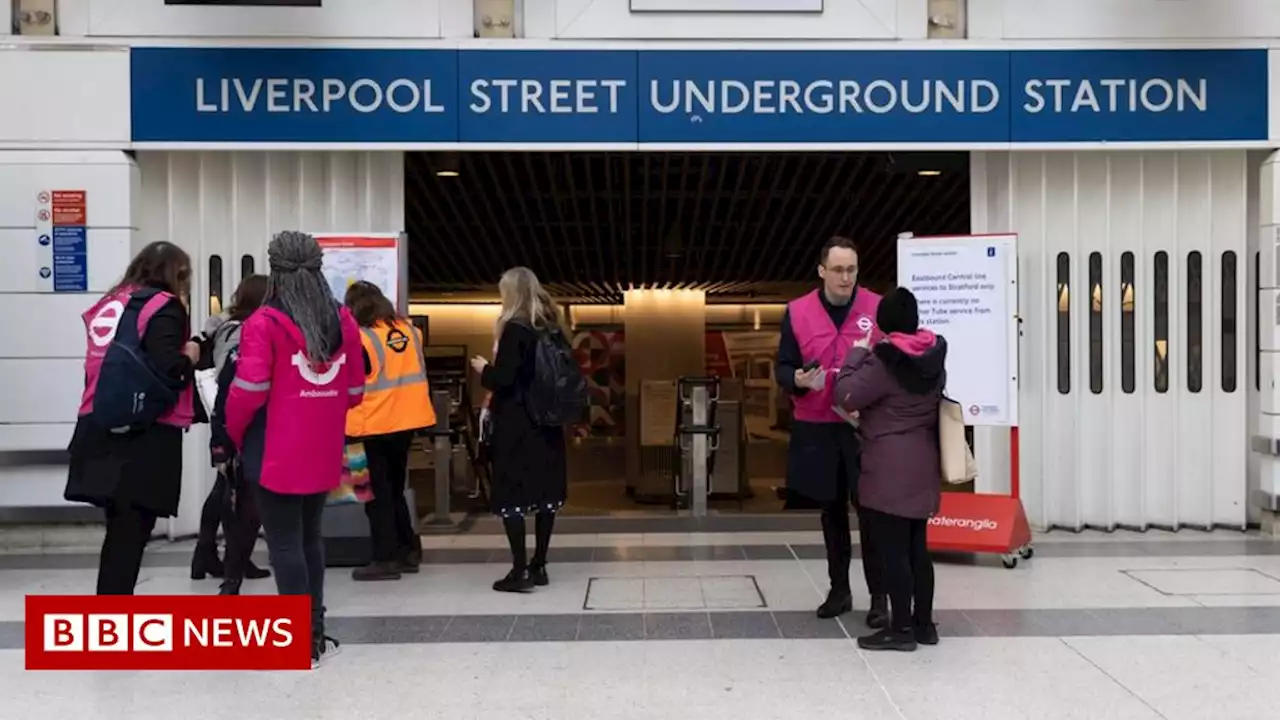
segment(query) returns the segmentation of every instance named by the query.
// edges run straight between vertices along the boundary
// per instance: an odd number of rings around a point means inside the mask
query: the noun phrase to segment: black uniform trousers
[[[882,598],[888,595],[881,554],[876,546],[875,539],[863,510],[857,502],[856,487],[851,487],[850,479],[852,475],[846,466],[846,460],[842,452],[836,482],[836,499],[822,504],[821,518],[831,589],[835,592],[851,592],[850,569],[852,557],[852,548],[850,518],[850,507],[851,501],[858,520],[859,543],[865,583],[872,598]]]
[[[421,543],[408,507],[405,496],[408,471],[408,457],[414,437],[413,430],[361,438],[367,457],[373,498],[364,506],[370,527],[374,562],[391,562],[403,559],[408,553],[421,550]]]
[[[139,574],[145,548],[152,534],[157,518],[154,512],[136,506],[112,503],[104,508],[106,520],[106,531],[101,552],[97,586],[97,595],[133,595]]]

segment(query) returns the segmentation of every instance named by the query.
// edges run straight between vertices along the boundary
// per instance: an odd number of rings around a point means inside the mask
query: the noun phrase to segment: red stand
[[[1029,559],[1033,553],[1031,532],[1020,497],[1019,447],[1018,428],[1013,427],[1010,434],[1011,450],[1011,495],[978,494],[947,492],[942,493],[940,511],[928,521],[928,547],[934,551],[1000,554],[1006,568],[1016,567],[1019,558]]]

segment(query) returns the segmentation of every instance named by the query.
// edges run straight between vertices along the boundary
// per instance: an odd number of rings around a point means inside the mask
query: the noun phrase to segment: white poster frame
[[[1021,321],[1020,317],[1018,271],[1019,265],[1017,233],[1000,233],[963,235],[915,236],[906,232],[898,237],[897,252],[897,275],[900,286],[916,291],[911,284],[906,249],[948,244],[952,245],[997,246],[1008,249],[1003,254],[1005,265],[1005,326],[1004,331],[1008,373],[1005,381],[1008,412],[1003,420],[994,420],[970,413],[966,404],[966,424],[975,427],[994,427],[1017,428],[1019,423],[1019,394]],[[963,399],[955,398],[963,404]]]
[[[392,299],[401,314],[408,315],[410,299],[409,286],[408,240],[406,232],[331,231],[309,232],[317,241],[334,238],[351,237],[389,240],[394,240],[396,244],[396,284],[396,297]]]

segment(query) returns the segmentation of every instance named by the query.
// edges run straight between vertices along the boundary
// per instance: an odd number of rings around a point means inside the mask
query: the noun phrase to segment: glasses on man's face
[[[857,274],[858,270],[857,266],[823,266],[826,272],[840,276],[855,277]]]

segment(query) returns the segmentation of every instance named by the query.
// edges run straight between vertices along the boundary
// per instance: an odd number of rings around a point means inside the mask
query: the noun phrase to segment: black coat
[[[493,465],[491,496],[492,511],[499,516],[522,515],[548,509],[556,509],[565,502],[567,495],[566,439],[563,429],[556,427],[538,427],[533,424],[525,405],[525,394],[533,382],[535,366],[535,348],[539,336],[528,326],[507,322],[499,341],[496,357],[481,375],[481,384],[493,393],[489,403],[492,431],[489,452]]]
[[[91,419],[79,418],[69,447],[70,465],[64,496],[68,501],[104,506],[112,504],[137,506],[164,517],[177,515],[182,479],[183,429],[156,424],[144,430],[126,435],[115,435],[95,425]],[[150,320],[142,341],[143,347],[158,372],[176,381],[190,383],[194,366],[181,350],[189,337],[189,321],[185,308],[175,299],[166,304]]]

